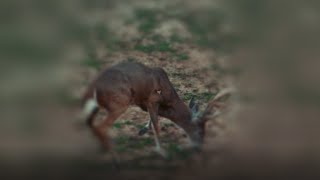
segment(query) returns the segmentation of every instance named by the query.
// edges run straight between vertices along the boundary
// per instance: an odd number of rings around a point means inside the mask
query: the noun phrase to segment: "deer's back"
[[[149,98],[151,93],[153,93],[157,90],[161,90],[163,98],[163,103],[168,103],[177,97],[176,93],[171,84],[165,72],[160,68],[151,68],[139,63],[135,63],[127,62],[125,63],[121,63],[110,68],[106,70],[100,75],[96,81],[96,88],[101,91],[109,95],[120,93],[124,93],[130,95],[133,103],[139,105],[143,105]]]

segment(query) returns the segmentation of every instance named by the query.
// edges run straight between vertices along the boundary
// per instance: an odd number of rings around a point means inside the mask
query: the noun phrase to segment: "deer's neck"
[[[173,107],[174,112],[173,115],[172,120],[179,125],[181,125],[187,123],[191,121],[191,116],[192,118],[191,112],[187,105],[182,101],[178,101]]]

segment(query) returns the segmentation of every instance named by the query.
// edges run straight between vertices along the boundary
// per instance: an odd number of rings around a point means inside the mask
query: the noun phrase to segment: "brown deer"
[[[92,83],[84,95],[82,103],[87,124],[92,128],[94,133],[101,142],[105,149],[110,149],[110,144],[109,139],[106,133],[106,129],[111,126],[117,118],[127,110],[130,105],[137,105],[143,110],[149,112],[150,119],[146,126],[139,131],[139,134],[142,135],[152,128],[154,135],[157,151],[163,154],[164,152],[161,148],[158,136],[160,131],[158,120],[158,116],[169,119],[182,128],[189,136],[194,146],[199,147],[202,145],[205,133],[205,125],[208,119],[208,115],[214,112],[217,112],[215,107],[219,107],[217,100],[230,92],[225,92],[219,95],[209,103],[204,113],[200,113],[198,104],[196,104],[194,98],[190,101],[189,107],[180,99],[169,79],[165,71],[161,68],[150,68],[140,63],[130,62],[123,62],[107,69],[100,74]],[[93,125],[94,118],[100,109],[105,109],[108,113],[107,117],[97,126]]]

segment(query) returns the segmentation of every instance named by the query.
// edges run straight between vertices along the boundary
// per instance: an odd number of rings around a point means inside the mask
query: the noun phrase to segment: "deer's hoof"
[[[146,127],[142,127],[144,128],[140,129],[138,134],[141,136],[147,133],[149,129]]]

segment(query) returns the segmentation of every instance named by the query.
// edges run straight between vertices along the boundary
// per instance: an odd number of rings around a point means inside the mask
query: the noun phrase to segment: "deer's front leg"
[[[159,106],[158,109],[158,115],[160,115],[161,116],[172,120],[175,117],[173,117],[175,113],[173,113],[173,110],[169,108],[164,108],[161,106]],[[138,134],[141,136],[148,132],[152,127],[151,128],[151,124],[152,122],[150,118],[144,127],[140,129]],[[144,109],[142,110],[147,111],[147,109]]]
[[[138,134],[141,136],[147,133],[151,128],[151,122],[152,122],[150,118],[144,127],[140,129]]]
[[[149,104],[148,105],[148,111],[150,115],[150,117],[152,124],[152,128],[154,135],[156,147],[156,151],[160,154],[165,157],[166,155],[165,151],[162,149],[160,143],[159,138],[159,134],[160,130],[158,124],[158,114],[159,104],[157,103],[151,103]]]

